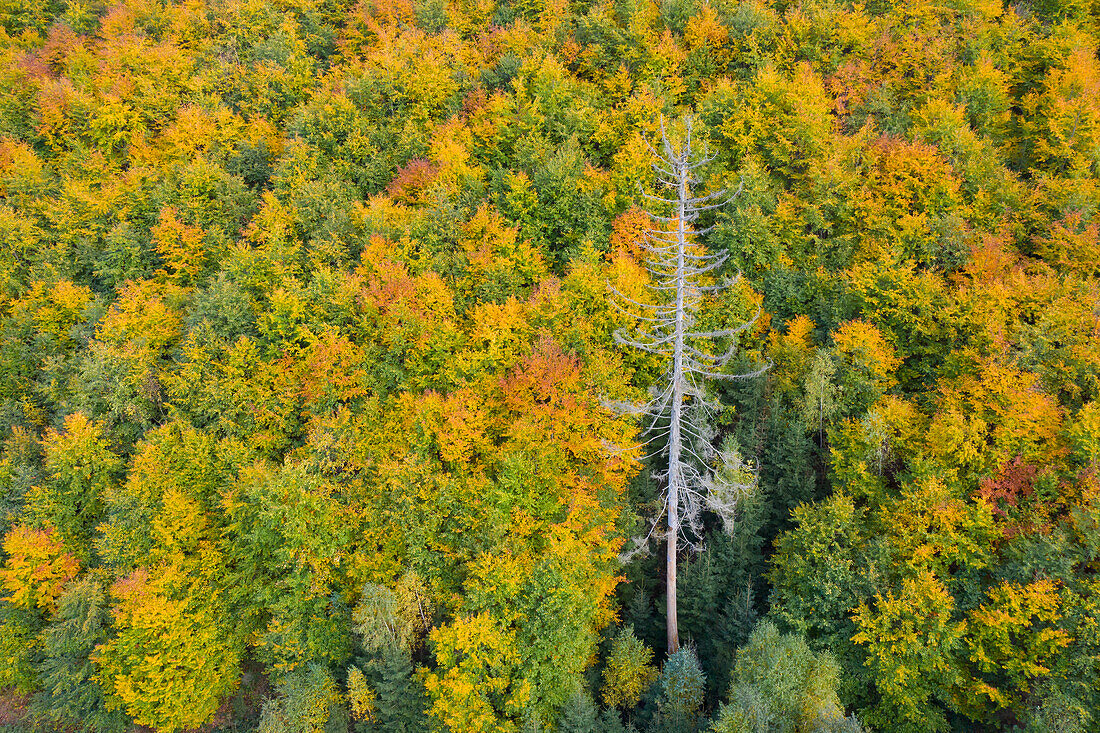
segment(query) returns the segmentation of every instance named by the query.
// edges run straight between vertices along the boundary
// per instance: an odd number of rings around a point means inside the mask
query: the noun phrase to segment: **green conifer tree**
[[[601,733],[627,733],[628,729],[623,723],[617,711],[608,707],[601,714],[598,723],[597,730]]]
[[[56,617],[43,633],[42,661],[38,666],[40,690],[34,699],[34,706],[46,717],[62,724],[82,724],[90,729],[104,733],[126,730],[127,718],[119,711],[107,711],[102,689],[93,678],[96,670],[89,657],[106,635],[109,624],[109,606],[105,592],[97,581],[86,578],[72,586],[60,597]]]
[[[383,651],[380,679],[377,688],[377,730],[383,733],[419,733],[428,729],[428,721],[426,716],[427,700],[422,684],[414,677],[414,668],[409,652],[403,648],[391,646]]]
[[[558,733],[589,733],[597,730],[597,708],[589,695],[583,689],[578,689],[563,707],[558,719],[556,729]]]

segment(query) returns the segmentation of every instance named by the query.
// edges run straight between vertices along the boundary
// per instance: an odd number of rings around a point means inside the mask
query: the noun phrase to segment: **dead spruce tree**
[[[667,466],[654,475],[663,484],[662,513],[668,520],[664,533],[667,544],[666,598],[668,651],[673,654],[679,647],[676,594],[679,540],[694,546],[702,536],[701,515],[705,508],[717,513],[729,531],[739,499],[755,486],[755,474],[733,449],[714,450],[713,420],[716,404],[706,395],[706,382],[712,379],[746,379],[763,374],[768,365],[748,373],[728,374],[725,368],[737,351],[737,336],[752,327],[760,312],[747,322],[718,330],[695,330],[696,319],[705,298],[737,283],[717,278],[729,255],[708,253],[696,244],[696,237],[708,233],[712,227],[696,230],[691,227],[701,213],[724,206],[742,190],[730,194],[724,189],[700,196],[693,195],[692,187],[700,183],[694,174],[714,157],[693,158],[691,118],[687,119],[685,140],[679,147],[671,143],[662,120],[660,153],[648,144],[659,184],[674,193],[669,198],[642,193],[651,204],[649,215],[656,224],[642,242],[655,303],[645,303],[628,297],[613,288],[613,303],[638,323],[631,333],[616,332],[617,342],[665,358],[667,374],[646,404],[625,407],[627,411],[646,417],[646,445],[661,445],[650,457],[667,456]],[[660,514],[649,532],[660,531]]]

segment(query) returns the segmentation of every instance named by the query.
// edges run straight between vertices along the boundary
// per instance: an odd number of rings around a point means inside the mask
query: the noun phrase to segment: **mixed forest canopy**
[[[841,2],[833,0],[179,0],[0,0],[0,718],[28,729],[265,731],[622,732],[1098,731],[1100,727],[1100,7],[1096,0]],[[668,384],[663,359],[615,339],[640,323],[611,293],[645,305],[660,302],[643,246],[660,189],[651,164],[662,118],[678,145],[687,122],[713,159],[695,170],[694,196],[741,187],[737,198],[695,220],[690,254],[722,263],[693,319],[728,376],[771,367],[754,379],[701,381],[682,403],[695,424],[692,471],[741,487],[721,517],[704,506],[678,555],[679,652],[666,654],[662,455],[641,421],[609,406],[644,403]]]

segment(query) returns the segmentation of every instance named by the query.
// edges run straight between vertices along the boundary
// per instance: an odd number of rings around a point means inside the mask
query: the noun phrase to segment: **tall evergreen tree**
[[[584,690],[578,689],[563,708],[558,720],[556,729],[558,733],[589,733],[597,730],[597,708],[589,695]]]
[[[41,689],[34,699],[34,706],[51,719],[64,724],[80,723],[91,729],[108,733],[125,730],[128,718],[119,711],[108,711],[102,689],[94,679],[96,670],[90,657],[97,645],[105,639],[110,619],[106,593],[96,580],[87,578],[72,585],[59,599],[58,612],[43,634],[43,659],[38,668]]]
[[[377,689],[377,730],[387,733],[417,733],[428,730],[428,722],[425,712],[428,702],[422,685],[414,676],[414,667],[409,653],[405,648],[390,646],[383,651],[380,680]]]

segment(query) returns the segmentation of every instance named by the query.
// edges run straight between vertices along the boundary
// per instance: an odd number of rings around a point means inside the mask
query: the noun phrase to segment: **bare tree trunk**
[[[685,202],[687,198],[687,177],[686,160],[676,160],[676,169],[678,192],[677,219],[676,289],[671,410],[668,484],[669,488],[668,505],[668,526],[666,572],[666,612],[668,653],[673,654],[680,648],[679,640],[677,610],[677,551],[679,531],[679,488],[682,481],[680,462],[682,444],[683,364],[685,320],[685,252],[686,242],[685,219]]]

